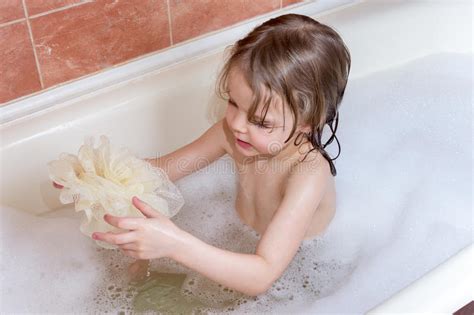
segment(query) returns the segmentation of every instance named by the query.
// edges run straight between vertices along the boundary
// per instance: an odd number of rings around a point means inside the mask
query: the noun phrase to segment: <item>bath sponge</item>
[[[145,217],[132,203],[132,197],[136,196],[167,217],[174,217],[184,204],[184,200],[179,190],[169,179],[166,173],[160,168],[152,166],[149,162],[136,157],[126,148],[114,149],[110,144],[109,139],[101,134],[99,147],[94,149],[94,139],[89,136],[85,137],[84,144],[80,148],[77,156],[62,152],[58,160],[54,160],[47,163],[49,170],[49,179],[65,187],[60,192],[59,200],[64,204],[74,203],[76,212],[83,211],[85,215],[80,226],[80,231],[89,237],[95,232],[113,232],[124,231],[105,222],[103,218],[106,213],[116,216],[137,217]],[[96,240],[97,245],[104,248],[117,248],[117,246]]]

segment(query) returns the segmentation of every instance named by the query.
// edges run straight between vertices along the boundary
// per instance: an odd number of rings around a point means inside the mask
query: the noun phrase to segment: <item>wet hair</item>
[[[341,38],[335,30],[305,15],[293,14],[286,14],[271,19],[256,27],[247,35],[225,50],[229,52],[217,80],[217,93],[221,98],[226,99],[228,75],[234,66],[239,68],[253,92],[253,100],[247,115],[248,121],[256,121],[254,116],[259,104],[263,102],[261,125],[263,123],[273,96],[277,95],[283,102],[283,114],[285,102],[289,106],[294,122],[290,135],[285,143],[291,139],[295,132],[298,124],[310,125],[311,129],[309,133],[300,132],[295,139],[294,145],[299,146],[305,137],[314,146],[305,156],[303,161],[310,152],[317,149],[329,162],[333,177],[337,174],[333,162],[340,154],[340,144],[335,134],[337,129],[339,117],[339,106],[342,100],[350,71],[351,59],[349,51]],[[324,149],[335,139],[338,145],[339,153],[332,160]],[[327,123],[333,133],[325,144],[320,143],[323,129]]]

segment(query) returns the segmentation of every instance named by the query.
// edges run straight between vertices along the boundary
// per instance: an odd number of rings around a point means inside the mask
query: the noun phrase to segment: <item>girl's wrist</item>
[[[187,248],[192,241],[192,235],[176,226],[175,233],[176,237],[175,238],[176,242],[173,248],[170,252],[168,256],[168,258],[170,258],[178,262],[180,262],[181,257],[186,254],[187,250]]]

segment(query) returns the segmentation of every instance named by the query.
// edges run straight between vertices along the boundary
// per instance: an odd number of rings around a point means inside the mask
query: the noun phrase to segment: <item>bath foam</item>
[[[472,132],[472,55],[440,54],[421,58],[394,69],[376,73],[350,82],[342,105],[338,138],[341,143],[341,155],[336,161],[337,210],[335,218],[322,236],[303,243],[288,268],[267,293],[254,298],[246,296],[224,287],[169,259],[152,260],[151,271],[186,274],[181,294],[197,299],[209,307],[210,314],[302,313],[364,313],[472,242],[472,154],[470,145]],[[0,231],[3,254],[1,259],[2,307],[3,312],[40,312],[133,313],[134,291],[126,282],[126,267],[134,260],[117,251],[98,248],[79,233],[70,233],[81,217],[69,207],[57,212],[57,217],[39,218],[2,209],[2,227]],[[238,220],[234,205],[237,182],[232,160],[225,156],[206,167],[176,182],[186,201],[181,211],[172,219],[178,226],[210,244],[229,250],[245,253],[254,253],[260,235]],[[332,157],[338,151],[330,145],[328,151]]]
[[[124,230],[116,228],[108,224],[103,218],[106,213],[123,217],[145,217],[132,203],[132,197],[136,196],[167,217],[172,217],[178,212],[184,203],[183,197],[162,169],[153,166],[146,161],[135,157],[127,148],[117,149],[111,146],[108,138],[103,135],[99,137],[101,142],[98,148],[94,148],[94,139],[89,136],[85,136],[85,143],[80,148],[77,156],[72,154],[62,153],[58,160],[50,161],[48,165],[50,179],[64,187],[60,193],[60,200],[63,204],[74,203],[75,211],[84,211],[85,216],[80,226],[81,232],[89,237],[95,232],[123,232]],[[96,239],[96,244],[104,248],[117,248],[117,246]]]

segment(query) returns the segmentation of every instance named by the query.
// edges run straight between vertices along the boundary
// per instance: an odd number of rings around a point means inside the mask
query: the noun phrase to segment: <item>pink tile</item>
[[[22,0],[0,0],[0,24],[26,17],[24,15],[24,11],[22,3]]]
[[[41,86],[37,70],[34,56],[26,24],[26,22],[21,22],[6,26],[0,28],[0,103],[4,103],[18,97],[32,93],[41,89]]]
[[[41,13],[56,9],[58,9],[67,6],[78,3],[85,2],[85,0],[25,0],[25,3],[28,10],[28,15],[30,16]]]
[[[92,73],[147,53],[162,49],[170,45],[169,29],[166,0],[135,0],[119,1],[104,0],[90,3],[31,19],[31,25],[45,87],[47,87]]]
[[[282,7],[287,7],[285,6],[291,5],[297,3],[303,2],[303,0],[282,0]]]
[[[262,0],[258,1],[246,0],[170,0],[170,8],[172,27],[173,44],[228,26],[249,18],[269,12],[280,8],[280,0]]]

